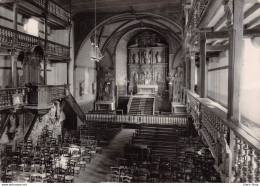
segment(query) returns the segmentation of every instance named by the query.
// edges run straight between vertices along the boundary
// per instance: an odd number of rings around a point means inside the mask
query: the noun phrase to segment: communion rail
[[[196,94],[187,89],[183,89],[183,100],[186,105],[188,115],[193,118],[195,128],[208,145],[215,160],[215,167],[219,172],[223,182],[260,182],[260,142],[259,138],[255,137],[250,129],[240,123],[236,124],[227,119],[227,110],[214,102],[206,98],[201,98]]]
[[[175,125],[186,126],[187,119],[186,116],[162,116],[142,115],[126,115],[106,114],[99,114],[87,113],[86,116],[87,121],[97,121],[102,122],[100,121],[110,122],[129,123],[135,123],[150,124],[169,125]]]

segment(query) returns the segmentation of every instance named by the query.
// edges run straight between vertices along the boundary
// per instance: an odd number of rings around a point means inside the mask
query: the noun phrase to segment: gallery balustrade
[[[215,167],[220,173],[223,182],[260,182],[260,140],[255,136],[250,133],[250,129],[246,128],[243,124],[237,124],[227,119],[227,113],[226,109],[206,98],[201,98],[193,92],[187,89],[183,89],[183,100],[186,105],[188,114],[193,118],[194,125],[198,132],[203,138],[208,145],[215,160]]]

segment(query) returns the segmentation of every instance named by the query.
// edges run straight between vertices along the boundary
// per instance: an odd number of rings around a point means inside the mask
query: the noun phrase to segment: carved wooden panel
[[[25,54],[23,62],[23,68],[24,84],[27,85],[37,85],[41,84],[41,63],[43,60],[44,55],[43,48],[39,46],[35,46],[37,47],[33,47],[30,51],[29,49]]]
[[[128,50],[128,72],[129,90],[135,94],[137,89],[137,85],[159,85],[159,90],[157,94],[162,95],[165,90],[166,90],[167,86],[166,82],[168,73],[168,47],[163,37],[158,34],[154,32],[149,31],[145,31],[135,36],[129,41]]]

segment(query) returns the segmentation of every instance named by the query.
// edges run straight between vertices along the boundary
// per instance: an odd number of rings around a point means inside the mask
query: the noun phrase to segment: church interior
[[[260,183],[260,17],[260,0],[254,0],[20,0],[0,0],[0,182],[8,183],[165,183]]]

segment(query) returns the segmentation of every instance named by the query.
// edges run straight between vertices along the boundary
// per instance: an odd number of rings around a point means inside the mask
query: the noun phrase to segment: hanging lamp
[[[97,38],[96,35],[97,35],[96,32],[96,0],[95,1],[95,27],[94,42],[92,39],[91,44],[91,51],[90,56],[91,54],[91,59],[92,61],[99,62],[103,57],[103,56],[98,46],[96,39]]]

